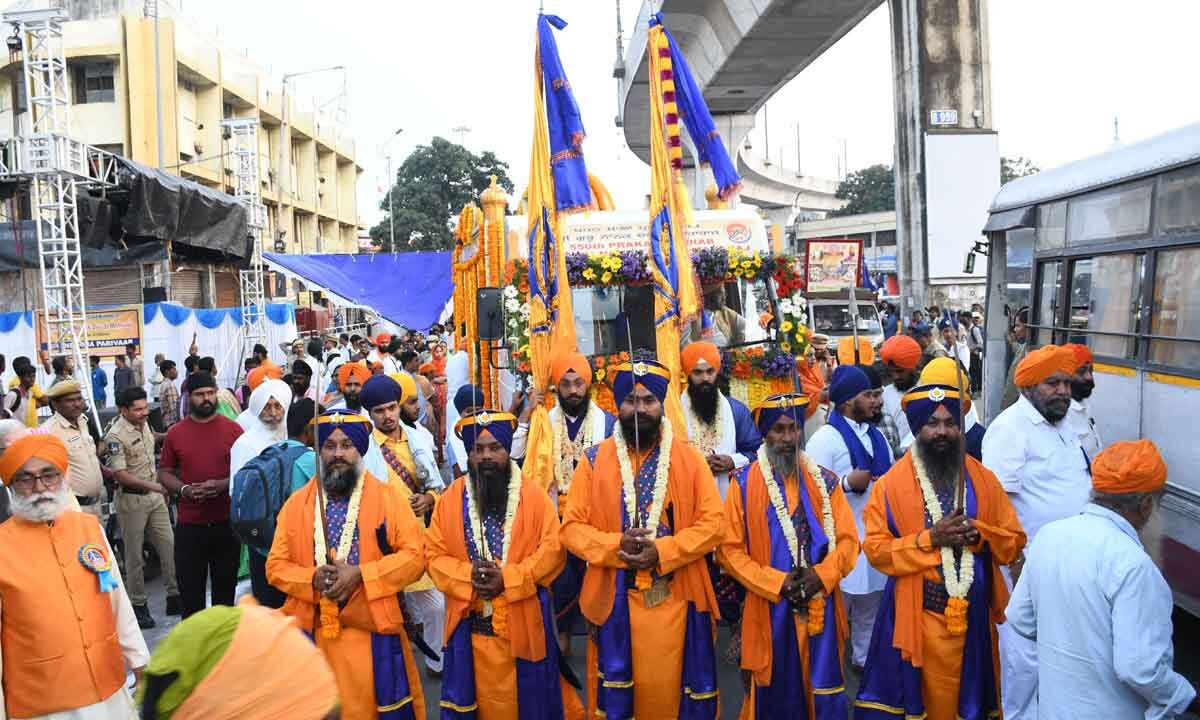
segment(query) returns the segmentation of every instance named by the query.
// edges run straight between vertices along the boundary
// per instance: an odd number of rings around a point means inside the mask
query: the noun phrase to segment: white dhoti
[[[861,667],[865,666],[877,613],[881,602],[882,592],[874,592],[863,594],[851,594],[843,591],[843,599],[847,612],[847,616],[850,626],[852,653],[852,664]]]

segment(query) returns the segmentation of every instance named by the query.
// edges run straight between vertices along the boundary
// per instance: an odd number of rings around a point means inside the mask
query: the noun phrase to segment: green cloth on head
[[[136,699],[138,707],[142,705],[147,685],[152,676],[177,674],[176,678],[158,699],[156,708],[158,720],[168,720],[199,684],[213,669],[227,651],[242,617],[241,607],[214,606],[193,615],[179,623],[161,642],[153,654],[138,689]]]

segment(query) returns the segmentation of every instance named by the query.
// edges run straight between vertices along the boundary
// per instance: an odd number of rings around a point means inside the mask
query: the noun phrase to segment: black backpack
[[[256,457],[247,462],[232,478],[230,520],[233,531],[246,545],[264,555],[268,553],[272,544],[276,525],[276,517],[291,492],[292,469],[295,462],[311,449],[306,446],[284,442],[267,447]]]

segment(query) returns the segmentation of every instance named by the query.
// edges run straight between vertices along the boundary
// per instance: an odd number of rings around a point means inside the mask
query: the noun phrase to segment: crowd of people
[[[1163,537],[1159,505],[1168,470],[1151,441],[1102,443],[1087,405],[1096,384],[1087,345],[1026,347],[1022,314],[1014,315],[1010,404],[985,428],[972,401],[980,322],[969,312],[938,315],[938,334],[921,316],[890,334],[880,347],[816,336],[797,372],[797,392],[772,395],[748,407],[727,392],[728,362],[716,344],[690,341],[681,352],[683,388],[653,353],[640,351],[606,371],[617,413],[596,404],[592,364],[580,353],[557,352],[550,362],[550,384],[496,408],[467,377],[465,352],[449,352],[444,333],[330,337],[283,346],[288,359],[277,365],[261,345],[245,363],[241,387],[219,388],[214,363],[191,347],[178,388],[178,367],[162,358],[152,379],[166,432],[149,427],[147,393],[127,377],[116,395],[120,415],[97,442],[87,427],[84,398],[69,372],[42,393],[20,370],[7,425],[0,425],[0,476],[11,492],[13,518],[0,526],[0,562],[5,706],[11,717],[268,718],[423,718],[431,705],[448,718],[716,718],[720,704],[741,706],[741,718],[984,718],[1169,717],[1200,708],[1191,684],[1172,670],[1171,593],[1154,563]],[[139,549],[147,541],[163,560],[167,609],[184,617],[151,656],[137,628],[150,618]],[[115,484],[126,559],[120,569],[96,516],[108,475]],[[37,691],[44,669],[9,657],[51,657],[63,692]],[[742,697],[718,694],[717,671],[724,662],[742,669]],[[54,413],[35,432],[24,427],[30,409],[45,400]],[[252,596],[234,605],[243,546]],[[585,676],[577,678],[566,661],[583,643]],[[138,678],[136,708],[124,689],[126,669]],[[424,696],[421,665],[441,696]],[[728,625],[730,640],[718,651],[717,625]]]

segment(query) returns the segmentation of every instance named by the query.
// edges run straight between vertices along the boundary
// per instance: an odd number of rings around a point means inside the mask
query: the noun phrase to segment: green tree
[[[1040,172],[1040,168],[1030,160],[1024,157],[1018,156],[1013,158],[1005,157],[1001,157],[1000,162],[1001,185],[1006,184],[1015,179]]]
[[[490,185],[490,176],[496,174],[498,185],[511,194],[514,186],[507,173],[508,165],[489,150],[477,156],[464,147],[435,136],[428,145],[418,146],[405,160],[398,170],[390,193],[394,203],[385,196],[379,207],[386,213],[382,220],[370,230],[372,241],[388,251],[445,250],[453,248],[452,220],[470,200],[478,203],[479,194]],[[394,220],[395,247],[391,247],[392,225],[390,220]],[[385,215],[390,209],[392,218]]]
[[[895,190],[893,170],[891,166],[878,164],[850,173],[839,185],[835,197],[848,201],[846,205],[840,209],[830,212],[829,216],[845,216],[873,212],[889,211],[895,209]]]

